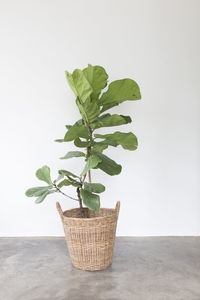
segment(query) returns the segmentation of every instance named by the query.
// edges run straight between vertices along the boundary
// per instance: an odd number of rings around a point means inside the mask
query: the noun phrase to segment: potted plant
[[[100,208],[100,199],[99,194],[105,191],[105,185],[91,181],[91,169],[98,169],[111,176],[120,174],[122,166],[103,153],[109,146],[114,147],[120,145],[127,150],[136,150],[138,145],[136,136],[131,132],[117,132],[105,134],[96,133],[96,130],[105,127],[110,127],[128,124],[132,119],[128,116],[107,113],[107,111],[113,107],[118,105],[126,100],[137,100],[141,99],[140,91],[137,83],[133,80],[128,78],[111,82],[106,90],[103,89],[107,86],[108,76],[103,67],[99,66],[93,66],[89,64],[84,70],[75,69],[72,74],[66,71],[66,76],[68,83],[76,97],[76,103],[82,118],[72,125],[66,125],[67,131],[63,139],[56,140],[56,142],[63,143],[72,141],[79,151],[69,151],[62,159],[68,159],[76,157],[83,157],[83,167],[79,174],[75,174],[67,170],[58,170],[58,179],[52,180],[50,174],[50,167],[44,166],[36,171],[36,175],[38,179],[43,181],[48,185],[30,188],[26,192],[26,196],[31,197],[36,197],[35,203],[42,203],[48,194],[59,193],[79,203],[79,208],[68,210],[63,212],[58,202],[56,203],[63,225],[70,256],[75,267],[84,270],[97,270],[104,269],[111,264],[114,246],[117,220],[120,206],[118,201],[115,209]],[[73,186],[76,190],[76,196],[69,196],[64,189],[68,186]]]

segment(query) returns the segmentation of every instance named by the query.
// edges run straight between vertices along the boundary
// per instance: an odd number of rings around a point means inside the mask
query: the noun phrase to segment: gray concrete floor
[[[92,272],[81,271],[74,268],[71,264],[65,244],[64,238],[0,238],[0,300],[7,300],[118,300],[200,300],[200,238],[195,237],[161,238],[126,238],[117,238],[113,263],[107,270]]]

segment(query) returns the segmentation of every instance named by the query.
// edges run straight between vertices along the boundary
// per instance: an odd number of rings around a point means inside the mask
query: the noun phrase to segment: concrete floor
[[[113,263],[107,270],[94,272],[88,272],[77,270],[72,266],[68,254],[64,238],[0,238],[0,300],[7,300],[118,300],[200,300],[200,238],[190,237],[168,238],[126,238],[117,238]]]

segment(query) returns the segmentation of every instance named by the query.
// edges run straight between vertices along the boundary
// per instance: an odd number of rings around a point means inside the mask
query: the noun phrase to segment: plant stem
[[[78,202],[79,201],[81,216],[83,219],[84,217],[84,213],[82,204],[82,200],[80,194],[80,189],[78,186],[77,190],[78,200],[79,198]]]
[[[81,179],[81,184],[83,185],[84,182],[86,177],[87,173],[83,176],[83,179]]]
[[[88,178],[90,184],[91,182],[91,170],[89,170],[88,173]],[[87,150],[87,155],[90,156],[90,151],[91,147],[87,147],[86,152]]]
[[[83,209],[82,200],[80,194],[80,187],[78,187],[77,190],[78,199],[80,207],[81,217],[84,218],[84,213]],[[92,128],[89,127],[86,121],[84,121],[84,124],[87,128],[88,126],[90,138],[92,141]],[[86,148],[86,152],[87,156],[91,156],[90,155],[91,146],[89,146]],[[81,187],[82,187],[85,180],[87,174],[85,174],[81,180]],[[88,174],[88,178],[90,184],[91,182],[91,172],[89,169]]]
[[[85,126],[87,126],[89,130],[89,134],[92,141],[92,128],[88,126],[87,122],[86,121],[84,122]],[[86,150],[87,152],[87,156],[91,156],[90,155],[91,146],[88,146]],[[91,170],[89,170],[88,173],[88,178],[90,184],[91,182]]]
[[[53,185],[56,189],[56,190],[62,194],[63,195],[73,200],[78,201],[80,200],[75,198],[74,198],[66,194],[60,190],[56,184],[53,184]]]
[[[88,174],[88,178],[90,184],[91,182],[91,171],[89,169]]]

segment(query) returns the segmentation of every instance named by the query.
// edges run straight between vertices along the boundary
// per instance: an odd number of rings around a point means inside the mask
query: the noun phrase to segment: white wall
[[[34,175],[36,169],[45,164],[51,166],[53,178],[59,168],[66,168],[77,171],[81,169],[81,160],[61,161],[57,159],[73,148],[73,144],[56,144],[53,139],[62,138],[65,132],[65,124],[73,123],[79,116],[74,101],[74,97],[67,85],[64,74],[65,70],[71,71],[76,68],[84,68],[88,63],[101,65],[105,67],[110,76],[110,81],[126,77],[134,78],[141,86],[142,101],[126,102],[112,111],[132,116],[134,122],[125,129],[134,131],[139,140],[139,148],[135,153],[115,148],[106,152],[124,166],[120,176],[110,177],[100,171],[93,171],[93,178],[105,184],[107,189],[102,198],[102,206],[113,207],[118,199],[122,203],[118,229],[118,235],[137,236],[160,235],[200,235],[199,149],[199,105],[200,45],[199,41],[200,27],[200,1],[190,0],[117,0],[83,0],[50,0],[26,0],[0,1],[1,45],[0,49],[1,143],[1,154],[0,171],[1,175],[0,236],[26,236],[63,235],[62,226],[55,208],[55,203],[57,199],[65,209],[75,206],[73,202],[58,195],[52,195],[40,205],[34,204],[33,198],[26,198],[24,192],[27,188],[40,184]]]

